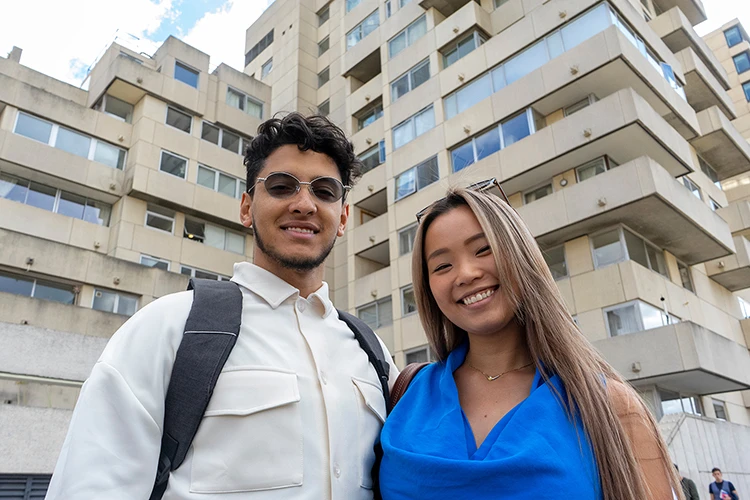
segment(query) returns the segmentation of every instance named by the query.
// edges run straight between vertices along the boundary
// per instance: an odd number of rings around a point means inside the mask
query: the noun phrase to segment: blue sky
[[[0,54],[5,55],[15,45],[24,49],[22,64],[77,86],[81,85],[89,67],[116,38],[120,41],[128,41],[150,55],[166,37],[172,34],[210,55],[212,68],[223,62],[239,70],[243,70],[245,31],[261,14],[272,0],[24,0],[14,2],[11,15],[6,10],[0,18]],[[703,0],[709,20],[696,27],[696,31],[702,36],[737,16],[750,32],[750,0]]]

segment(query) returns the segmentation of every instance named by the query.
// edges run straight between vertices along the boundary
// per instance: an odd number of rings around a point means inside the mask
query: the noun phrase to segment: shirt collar
[[[278,308],[282,303],[291,297],[299,297],[299,290],[274,274],[256,265],[246,262],[235,263],[232,281],[246,288],[263,299],[274,309]],[[323,312],[321,316],[326,317],[335,309],[330,301],[328,284],[324,281],[320,287],[306,299],[311,302],[318,302]]]

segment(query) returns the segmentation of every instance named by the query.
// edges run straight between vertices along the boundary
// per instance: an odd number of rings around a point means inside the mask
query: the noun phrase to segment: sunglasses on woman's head
[[[466,189],[474,191],[487,192],[500,197],[506,204],[510,205],[510,202],[496,178],[492,178],[469,185]],[[421,222],[422,217],[437,203],[446,199],[446,196],[437,200],[415,214],[418,223]],[[494,192],[496,187],[498,192]]]
[[[268,194],[277,199],[287,199],[297,194],[303,185],[307,186],[313,196],[319,200],[326,203],[333,203],[338,201],[345,197],[347,191],[351,190],[351,186],[344,186],[342,182],[333,177],[319,177],[309,182],[305,182],[301,181],[291,174],[284,172],[274,172],[265,177],[258,177],[255,184],[246,192],[251,193],[257,184],[262,182]]]

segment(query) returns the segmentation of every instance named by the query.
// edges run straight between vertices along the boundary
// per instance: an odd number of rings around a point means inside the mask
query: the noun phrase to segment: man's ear
[[[252,198],[247,192],[243,192],[240,204],[240,220],[243,226],[250,228],[253,220],[252,215]]]
[[[345,203],[342,207],[340,222],[337,233],[338,238],[344,235],[350,212],[350,207],[349,203]]]

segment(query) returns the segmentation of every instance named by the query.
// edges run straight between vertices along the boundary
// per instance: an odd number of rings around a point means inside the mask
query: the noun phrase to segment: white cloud
[[[130,34],[143,38],[154,32],[165,18],[171,18],[176,15],[172,0],[80,0],[72,1],[50,0],[21,0],[6,8],[0,22],[0,53],[4,55],[15,45],[23,49],[22,64],[75,85],[81,85],[81,75],[114,39],[116,34]]]
[[[262,0],[229,0],[222,8],[217,11],[205,14],[188,32],[182,40],[211,56],[210,65],[212,69],[222,62],[240,71],[244,69],[245,35],[246,31],[254,21],[258,19],[267,7]],[[273,3],[269,0],[267,4]]]

